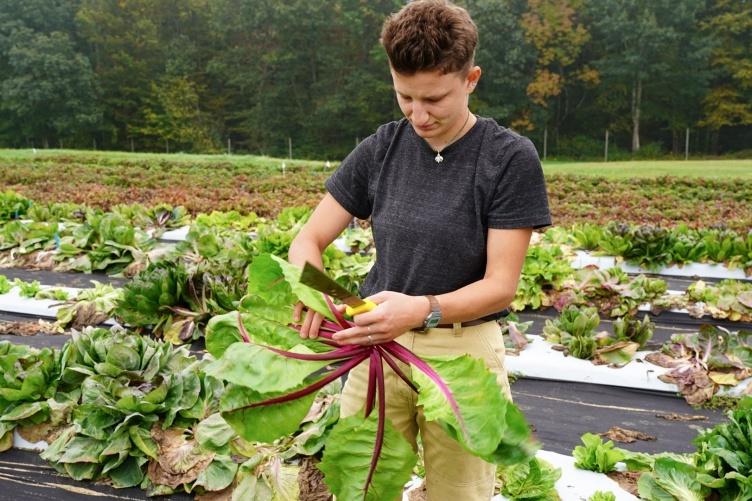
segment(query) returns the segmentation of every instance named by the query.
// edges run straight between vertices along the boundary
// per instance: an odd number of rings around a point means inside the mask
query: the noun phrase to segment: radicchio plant
[[[235,312],[212,319],[207,328],[207,349],[218,359],[206,371],[228,383],[221,401],[222,416],[246,440],[269,441],[294,432],[309,409],[317,391],[344,375],[364,361],[369,361],[369,375],[363,414],[341,419],[327,440],[321,469],[329,486],[339,499],[390,499],[398,495],[409,478],[416,456],[408,442],[387,420],[383,363],[387,364],[415,393],[427,419],[438,421],[448,433],[472,453],[497,464],[511,464],[527,460],[535,452],[523,414],[504,398],[495,378],[482,361],[468,356],[421,358],[394,341],[371,346],[340,345],[333,338],[334,333],[352,326],[340,313],[328,297],[299,283],[299,269],[278,258],[266,255],[255,258],[249,274],[249,294],[243,304],[244,312]],[[300,340],[298,325],[291,324],[292,307],[298,300],[329,317],[321,324],[319,340]],[[416,368],[413,380],[398,366],[398,361]]]

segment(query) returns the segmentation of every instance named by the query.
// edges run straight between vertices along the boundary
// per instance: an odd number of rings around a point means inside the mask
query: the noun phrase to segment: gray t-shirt
[[[325,184],[327,190],[348,212],[361,219],[371,218],[377,258],[360,291],[362,297],[386,290],[418,295],[448,293],[481,279],[485,274],[487,229],[540,228],[551,224],[544,178],[537,152],[531,141],[499,125],[492,119],[478,117],[476,124],[462,137],[442,151],[443,163],[436,163],[436,154],[424,139],[420,138],[406,119],[382,125],[351,152]]]

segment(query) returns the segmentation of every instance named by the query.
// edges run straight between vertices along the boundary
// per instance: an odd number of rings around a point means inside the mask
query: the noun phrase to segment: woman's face
[[[475,66],[466,75],[461,72],[442,74],[438,71],[420,72],[407,76],[391,70],[396,96],[401,110],[414,128],[417,134],[436,148],[442,147],[459,131],[467,117],[468,99],[481,75],[480,67]]]

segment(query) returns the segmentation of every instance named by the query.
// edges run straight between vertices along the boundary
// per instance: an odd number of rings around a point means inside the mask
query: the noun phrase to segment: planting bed
[[[583,492],[568,491],[563,484],[605,477],[573,469],[571,455],[585,433],[605,433],[615,427],[656,437],[618,446],[631,451],[650,453],[695,451],[692,442],[698,431],[727,421],[722,410],[691,407],[678,393],[676,384],[657,379],[670,370],[642,361],[647,352],[664,349],[678,338],[692,338],[705,323],[733,331],[752,330],[744,288],[718,300],[731,309],[695,318],[688,315],[698,311],[694,302],[654,315],[655,302],[697,287],[698,272],[710,289],[733,275],[749,284],[750,276],[717,264],[641,268],[582,252],[556,241],[571,238],[552,230],[526,263],[526,293],[517,305],[518,322],[534,322],[526,332],[530,344],[517,355],[507,354],[507,366],[516,378],[511,387],[514,398],[544,449],[538,455],[561,467],[565,474],[557,485],[563,500],[579,500]],[[190,353],[202,360],[207,345],[217,359],[225,354],[224,342],[240,340],[237,308],[254,321],[282,321],[279,310],[270,317],[252,317],[254,311],[268,313],[267,294],[274,281],[264,285],[265,272],[249,277],[245,267],[252,261],[270,263],[267,252],[284,258],[291,240],[307,216],[306,210],[279,211],[288,193],[275,175],[249,180],[237,166],[224,166],[226,174],[216,190],[187,208],[194,213],[219,200],[244,210],[263,197],[258,214],[280,217],[272,222],[219,213],[189,227],[186,213],[176,208],[119,207],[116,215],[87,212],[85,218],[51,227],[46,222],[32,231],[19,227],[0,236],[18,244],[5,248],[4,260],[16,252],[57,250],[67,267],[117,270],[135,278],[113,278],[105,274],[41,271],[18,268],[0,269],[0,275],[25,282],[0,295],[0,325],[21,321],[54,320],[57,300],[20,298],[18,293],[35,281],[74,293],[91,286],[92,279],[115,286],[121,296],[106,303],[107,317],[174,343],[188,344]],[[699,226],[723,222],[739,234],[679,231],[687,238],[703,235],[717,262],[749,263],[752,256],[746,254],[748,224],[705,207],[677,202],[687,190],[713,190],[727,207],[744,216],[749,209],[738,196],[752,187],[742,182],[735,193],[723,181],[694,186],[675,180],[662,180],[665,189],[657,196],[660,184],[577,180],[566,176],[554,179],[552,186],[583,186],[591,200],[600,200],[601,191],[610,189],[623,218],[634,223],[667,223],[652,210],[637,211],[646,198],[657,198],[655,207],[672,207],[681,220]],[[651,339],[637,353],[637,358],[619,369],[564,355],[577,352],[562,330],[559,350],[543,339],[567,312],[568,305],[584,310],[588,304],[600,308],[589,318],[599,320],[598,328],[614,338],[598,338],[600,343],[626,343],[614,317],[634,313],[639,321],[646,315],[655,323]],[[6,492],[12,499],[146,499],[145,493],[136,489],[115,490],[93,482],[76,482],[56,472],[34,453],[12,450],[0,456],[0,481],[15,486]],[[372,243],[368,234],[355,229],[326,252],[325,259],[331,275],[353,291],[370,266]],[[296,172],[291,188],[296,204],[318,198],[326,172],[307,174]],[[66,325],[64,334],[0,335],[0,340],[19,345],[62,348],[72,330]],[[129,193],[151,202],[170,189],[151,177],[148,184],[135,186]],[[205,182],[206,170],[171,166],[187,184],[172,191],[177,197],[190,183]],[[229,356],[226,365],[206,373],[246,391],[232,374],[233,360]],[[597,280],[570,270],[592,264],[609,267],[617,263],[622,270],[602,270]],[[105,377],[111,366],[80,361],[83,374]],[[723,238],[735,246],[737,254],[721,256],[716,238]],[[118,175],[103,165],[85,182],[94,184],[96,176],[109,176],[114,185]],[[123,195],[114,190],[111,196],[89,203],[110,208]],[[212,318],[218,319],[213,328],[228,339],[206,342]],[[623,233],[653,236],[661,232],[651,229],[620,228]],[[39,206],[34,214],[70,212],[69,208]],[[35,187],[16,177],[19,190],[34,194]],[[581,219],[598,220],[581,211],[584,201],[571,208]],[[669,260],[664,254],[638,258],[650,263]],[[542,298],[558,308],[532,308]],[[569,201],[554,193],[551,201],[569,206]],[[626,196],[626,187],[639,187],[634,198]],[[0,206],[0,233],[7,215]],[[627,329],[631,345],[640,336]],[[689,244],[673,253],[693,252]],[[250,290],[251,294],[242,305],[237,301]],[[144,166],[130,165],[130,175]],[[745,388],[746,380],[735,388],[737,393]],[[319,374],[327,374],[331,367],[321,367]],[[186,203],[185,199],[168,199],[172,203]],[[0,179],[9,173],[0,167]],[[665,281],[651,281],[642,274]],[[137,452],[128,459],[144,457]]]

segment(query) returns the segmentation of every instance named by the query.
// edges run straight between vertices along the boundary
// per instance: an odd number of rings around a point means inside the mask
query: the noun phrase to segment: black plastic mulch
[[[0,501],[36,501],[45,500],[68,501],[87,501],[107,499],[119,501],[132,500],[165,499],[184,501],[194,499],[186,494],[178,494],[167,497],[149,498],[140,488],[115,489],[107,485],[90,482],[79,482],[59,473],[46,462],[40,458],[38,453],[12,449],[0,454]]]
[[[511,385],[514,400],[534,427],[536,436],[545,450],[571,455],[575,445],[580,445],[580,436],[585,433],[603,433],[615,426],[656,436],[656,441],[638,441],[632,444],[616,444],[621,447],[635,451],[651,453],[666,452],[693,452],[692,441],[699,429],[711,427],[725,420],[724,410],[695,409],[674,394],[592,384],[530,379],[519,379]],[[707,420],[676,421],[658,417],[673,414],[680,416],[705,416]]]

